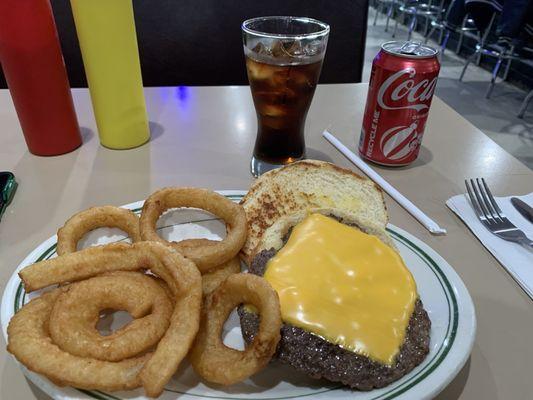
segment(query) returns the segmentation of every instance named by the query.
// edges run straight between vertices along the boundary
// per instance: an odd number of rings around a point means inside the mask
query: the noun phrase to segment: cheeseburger
[[[415,280],[381,224],[376,224],[340,209],[313,209],[280,218],[266,230],[255,250],[249,257],[249,272],[264,277],[278,293],[283,323],[280,340],[275,358],[314,378],[323,378],[346,385],[353,389],[366,390],[383,387],[402,377],[423,361],[429,351],[431,323],[418,294]],[[246,341],[250,343],[258,329],[259,316],[245,306],[239,309],[243,334]]]

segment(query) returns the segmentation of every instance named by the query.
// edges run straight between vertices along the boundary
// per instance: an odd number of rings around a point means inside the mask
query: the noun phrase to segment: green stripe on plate
[[[343,387],[342,385],[338,385],[333,388],[327,389],[306,394],[290,396],[278,397],[266,397],[256,398],[246,397],[247,399],[258,400],[274,400],[293,399],[297,398],[313,396],[333,391]],[[182,392],[182,391],[165,388],[166,392],[181,394],[188,396],[202,398],[230,400],[244,400],[244,397],[224,397],[214,396],[202,394],[196,394],[188,392]]]
[[[103,400],[121,400],[120,398],[113,396],[103,392],[97,391],[90,391],[83,389],[76,388],[76,390],[86,395],[96,399]]]

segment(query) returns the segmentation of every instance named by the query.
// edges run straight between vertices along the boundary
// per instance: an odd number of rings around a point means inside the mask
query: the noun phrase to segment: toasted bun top
[[[247,240],[242,250],[242,256],[249,262],[253,251],[257,246],[266,229],[281,217],[314,208],[334,208],[356,216],[372,225],[384,228],[388,221],[388,217],[382,192],[376,184],[369,180],[360,176],[349,170],[341,168],[330,163],[316,160],[304,160],[266,173],[257,179],[241,202],[246,212],[248,221],[248,233]]]
[[[324,208],[320,209],[315,209],[303,210],[288,216],[281,217],[271,226],[267,229],[254,250],[252,257],[264,250],[268,250],[273,249],[277,251],[281,249],[284,245],[284,241],[286,236],[292,228],[305,219],[308,215],[317,213],[335,218],[344,224],[353,226],[368,234],[376,236],[384,243],[396,250],[397,250],[392,240],[384,229],[380,226],[357,215],[348,213],[342,210],[331,208]]]

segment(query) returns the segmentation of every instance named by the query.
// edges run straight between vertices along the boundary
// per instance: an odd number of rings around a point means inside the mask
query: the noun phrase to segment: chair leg
[[[406,21],[407,15],[405,12],[402,12],[400,18],[401,16],[401,23],[402,25],[406,25]]]
[[[446,30],[446,33],[442,42],[441,43],[441,55],[444,55],[445,50],[448,42],[449,40],[450,34],[450,30]]]
[[[373,26],[375,26],[377,22],[379,11],[380,13],[381,6],[381,2],[378,2],[376,5],[375,10],[375,14],[373,22]]]
[[[429,30],[429,26],[430,18],[427,16],[426,15],[425,20],[423,35],[425,37],[427,37]]]
[[[522,103],[518,113],[517,116],[519,118],[523,118],[528,105],[533,98],[533,90],[531,90],[525,98]]]
[[[407,40],[410,41],[411,39],[412,33],[416,28],[418,20],[416,13],[415,13],[409,26]]]
[[[509,56],[505,69],[503,77],[504,82],[507,79],[510,69],[514,52],[514,46],[511,46],[508,51]]]
[[[507,79],[509,72],[512,60],[513,59],[509,58],[506,65],[504,72],[503,79],[504,81],[507,80]]]
[[[438,41],[439,44],[442,43],[443,39],[444,32],[444,28],[441,27],[439,30],[439,34]]]
[[[385,27],[385,32],[387,32],[389,27],[390,18],[391,18],[394,11],[396,1],[392,1],[389,6],[388,10],[387,11],[387,15]],[[393,36],[394,38],[394,33]]]
[[[476,57],[477,53],[481,50],[477,49],[476,52],[471,55],[466,59],[465,64],[460,75],[459,80],[460,81],[462,81],[468,66],[472,60]]]
[[[426,45],[428,41],[434,33],[436,28],[434,27],[432,27],[427,35],[425,37],[424,42]]]
[[[476,63],[477,66],[479,66],[481,61],[482,53],[480,50],[477,54],[475,63]],[[483,38],[481,35],[479,31],[478,32],[478,45],[482,47],[483,43],[484,43]]]
[[[459,35],[458,42],[455,51],[456,54],[459,55],[461,50],[462,45],[464,36],[464,32],[462,30]]]
[[[398,23],[399,23],[398,18],[395,20],[394,29],[392,35],[393,39],[395,36],[397,31]]]
[[[492,92],[495,85],[499,70],[501,66],[502,60],[501,55],[497,60],[496,64],[493,69],[492,74],[491,81],[488,88],[485,96],[487,99],[490,98]]]
[[[476,65],[479,66],[481,62],[482,54],[481,52],[478,52],[476,59]]]
[[[483,48],[492,30],[492,28],[495,22],[497,12],[494,12],[491,17],[490,21],[488,25],[485,29],[484,32],[477,31],[480,42],[479,40],[478,46],[480,46],[480,48]],[[479,52],[476,62],[478,66],[481,62],[482,52]]]

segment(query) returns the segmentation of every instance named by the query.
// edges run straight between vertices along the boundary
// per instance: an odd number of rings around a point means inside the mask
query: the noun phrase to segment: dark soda
[[[304,128],[306,116],[314,94],[321,70],[322,60],[309,63],[281,65],[255,60],[246,55],[246,65],[253,99],[257,113],[258,123],[258,131],[254,151],[254,158],[273,164],[287,164],[304,158],[305,154]]]

